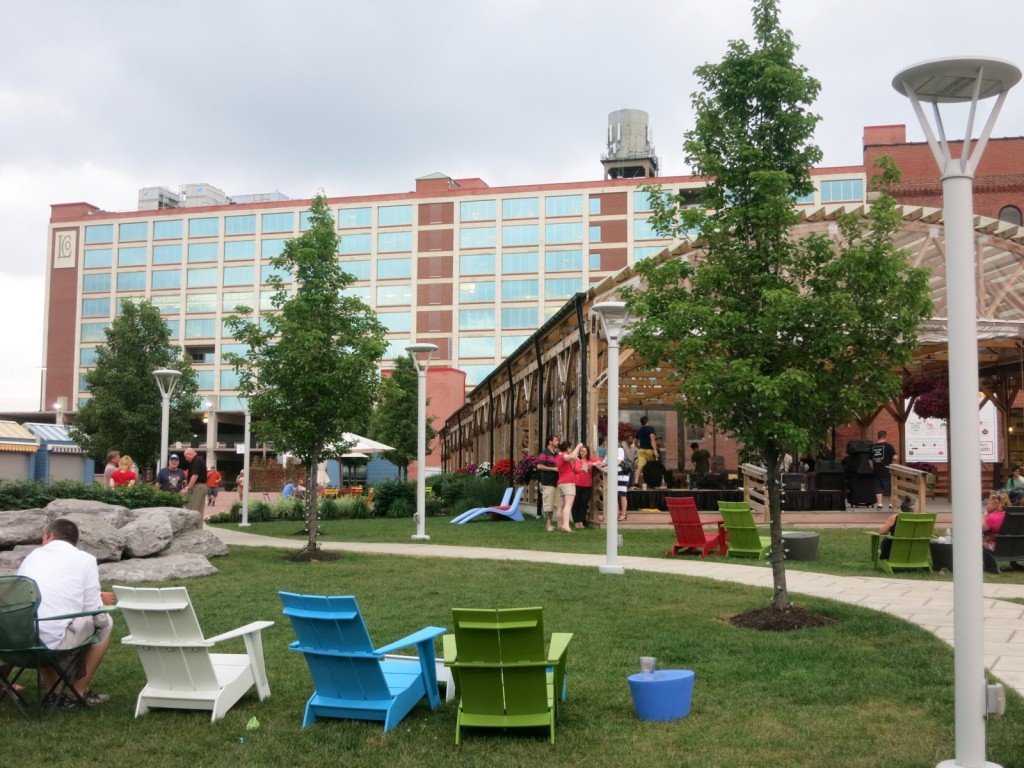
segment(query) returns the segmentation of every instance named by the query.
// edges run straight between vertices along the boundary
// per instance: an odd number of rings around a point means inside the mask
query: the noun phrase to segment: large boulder
[[[128,510],[126,514],[126,524],[141,518],[156,516],[162,516],[167,519],[175,536],[187,530],[198,529],[202,527],[203,518],[201,513],[191,509],[172,507],[153,507]]]
[[[229,553],[227,545],[210,530],[203,529],[187,531],[176,536],[167,549],[167,554],[178,553],[185,553],[198,554],[205,557],[224,556]]]
[[[84,516],[97,516],[114,529],[122,527],[128,521],[128,511],[126,507],[97,501],[74,499],[55,499],[48,504],[46,508],[49,513],[49,520],[65,517],[69,518],[74,514],[76,522]]]
[[[107,523],[101,515],[85,512],[74,512],[60,516],[76,523],[79,529],[79,548],[95,556],[99,562],[120,561],[125,545],[125,539],[121,531]]]
[[[26,510],[16,510],[0,512],[0,550],[23,544],[37,544],[41,543],[42,530],[50,519],[46,510],[40,509],[30,509]]]
[[[19,545],[8,551],[0,551],[0,575],[15,575],[22,562],[28,554],[41,545]]]
[[[183,553],[173,553],[147,558],[140,558],[113,563],[100,563],[99,574],[102,581],[106,583],[119,583],[153,581],[158,582],[183,579],[216,574],[217,570],[202,555]]]
[[[166,550],[174,538],[174,533],[167,515],[157,513],[141,516],[123,527],[119,531],[124,540],[124,548],[123,557],[128,558],[141,558],[150,556]]]

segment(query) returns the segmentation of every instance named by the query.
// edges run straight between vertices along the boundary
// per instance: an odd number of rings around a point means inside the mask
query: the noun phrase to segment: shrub
[[[444,514],[445,508],[440,499],[429,496],[426,497],[425,504],[425,512],[426,516],[440,516]]]
[[[395,479],[382,482],[375,485],[374,490],[375,494],[373,516],[378,517],[401,517],[407,514],[391,514],[390,507],[399,500],[407,500],[413,511],[406,513],[411,516],[415,510],[416,503],[415,496],[416,491],[414,483]],[[408,506],[400,506],[400,509],[408,509]]]
[[[132,509],[164,506],[183,507],[188,499],[180,494],[163,492],[145,484],[115,489],[92,483],[64,480],[52,482],[47,485],[38,481],[22,480],[10,481],[0,480],[0,510],[10,510],[42,508],[55,499],[81,499],[119,505]]]
[[[338,503],[342,517],[352,519],[368,519],[373,516],[373,512],[364,497],[354,497],[350,496],[339,498]]]
[[[318,514],[321,520],[331,520],[340,519],[342,516],[341,508],[338,500],[331,498],[324,498],[320,501]]]
[[[416,501],[403,496],[394,498],[389,505],[384,513],[387,518],[409,518],[413,517],[416,511]]]
[[[440,500],[443,506],[454,507],[458,500],[465,496],[465,487],[471,477],[464,474],[448,474],[438,475],[430,479],[430,485],[432,489],[432,494]]]
[[[270,504],[271,515],[271,519],[300,520],[305,519],[305,502],[298,499],[281,497]]]

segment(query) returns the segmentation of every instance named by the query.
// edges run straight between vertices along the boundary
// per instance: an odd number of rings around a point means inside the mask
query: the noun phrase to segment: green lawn
[[[801,605],[840,619],[835,626],[786,634],[766,634],[732,628],[723,618],[769,602],[769,590],[632,571],[621,577],[602,576],[596,569],[518,563],[349,555],[336,562],[309,565],[287,562],[279,550],[238,548],[215,562],[221,573],[186,584],[208,637],[257,618],[277,621],[263,636],[273,696],[261,704],[251,691],[223,720],[211,725],[203,713],[157,711],[133,720],[134,698],[145,680],[136,654],[116,641],[93,686],[112,700],[96,710],[59,713],[46,724],[24,723],[10,705],[0,706],[0,730],[10,765],[33,766],[91,763],[187,768],[229,766],[515,766],[633,766],[653,764],[716,766],[930,766],[953,756],[952,649],[921,629],[883,614],[819,599],[801,599]],[[461,747],[454,746],[455,707],[445,704],[435,713],[422,703],[386,737],[379,723],[323,720],[303,732],[300,718],[312,686],[302,658],[286,649],[293,636],[276,596],[278,590],[357,595],[374,640],[381,645],[426,625],[450,626],[450,607],[543,605],[547,630],[575,632],[569,655],[569,697],[552,747],[543,730],[513,732],[467,730]],[[689,668],[697,672],[693,708],[689,718],[669,723],[639,723],[633,714],[626,680],[643,654],[656,656],[660,668]],[[1024,767],[1024,731],[1018,723],[1024,700],[1009,690],[1007,718],[988,724],[988,758],[1007,768]],[[492,526],[504,536],[530,529],[533,539],[599,551],[600,534],[546,535],[539,524]],[[485,527],[466,526],[459,535],[477,537]],[[255,714],[261,729],[246,733],[245,724]],[[440,519],[427,527],[446,539]]]
[[[496,522],[482,519],[463,525],[451,525],[447,517],[429,517],[425,527],[433,545],[476,546],[600,554],[605,552],[606,536],[603,530],[589,529],[568,534],[546,533],[542,521],[528,517],[524,523]],[[816,562],[787,562],[787,568],[847,576],[889,576],[873,568],[869,555],[869,539],[864,530],[828,528],[817,530],[821,537]],[[411,519],[323,520],[321,527],[324,542],[336,541],[409,543],[416,526]],[[674,542],[671,526],[667,525],[662,529],[621,529],[624,541],[619,555],[662,558]],[[275,521],[253,524],[246,532],[293,539],[297,548],[304,543],[303,523],[292,521]],[[1024,570],[1013,570],[1004,565],[1002,575],[984,574],[986,583],[1024,584]],[[928,579],[951,581],[953,575],[918,571],[899,573],[895,578]],[[768,562],[737,558],[722,559],[712,554],[711,559],[769,569]],[[696,555],[682,555],[678,557],[695,559]]]

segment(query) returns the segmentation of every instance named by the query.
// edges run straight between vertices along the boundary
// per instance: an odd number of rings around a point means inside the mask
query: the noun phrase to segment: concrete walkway
[[[840,601],[885,612],[921,626],[953,646],[953,586],[951,582],[926,581],[880,577],[847,577],[787,570],[787,586],[791,592]],[[984,588],[985,643],[984,650],[986,668],[1024,697],[1024,604],[1007,602],[1009,598],[1024,599],[1024,585],[985,583]],[[548,563],[596,568],[605,562],[605,555],[435,545],[428,542],[411,543],[365,543],[321,542],[324,549],[372,554]],[[712,579],[771,589],[773,585],[770,568],[710,560],[621,557],[617,560],[625,569]],[[292,550],[296,548],[295,540],[262,536],[216,526],[209,528],[229,546],[264,546]]]

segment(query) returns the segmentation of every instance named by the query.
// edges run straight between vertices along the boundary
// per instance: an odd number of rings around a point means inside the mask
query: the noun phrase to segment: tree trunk
[[[306,465],[306,516],[306,529],[308,538],[305,550],[312,552],[318,549],[317,537],[318,533],[318,523],[317,514],[318,510],[317,477],[317,469],[319,457],[317,453]]]
[[[770,515],[771,559],[774,592],[773,597],[773,607],[780,610],[790,607],[786,578],[782,532],[782,516],[779,474],[780,456],[778,450],[771,450],[765,456],[767,472],[767,491]]]

